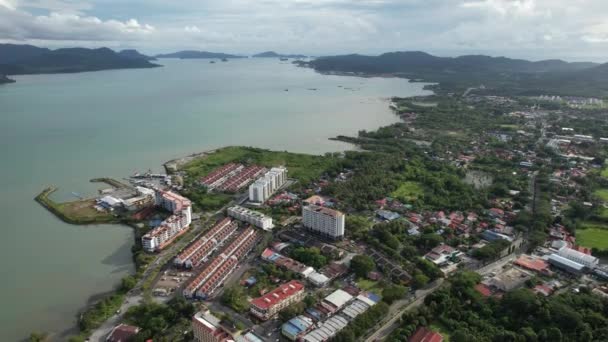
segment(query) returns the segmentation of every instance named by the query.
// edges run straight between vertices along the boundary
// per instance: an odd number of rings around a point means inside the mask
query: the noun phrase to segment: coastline
[[[149,280],[154,280],[154,277],[144,280],[144,273],[150,273],[157,272],[164,264],[151,264],[147,267],[141,269],[136,260],[138,249],[138,229],[133,223],[117,218],[112,221],[102,221],[74,220],[67,217],[62,217],[60,211],[52,204],[57,204],[48,197],[58,188],[53,187],[49,187],[45,189],[36,197],[36,201],[48,210],[67,223],[77,225],[87,225],[103,223],[116,224],[118,225],[123,224],[130,226],[134,231],[134,240],[131,248],[134,262],[136,267],[136,273],[131,275],[139,282],[138,288],[146,289],[149,285]],[[226,146],[189,154],[183,157],[178,157],[165,162],[161,164],[164,168],[168,175],[179,171],[181,167],[192,161],[206,157],[231,146],[231,144]],[[98,310],[98,304],[105,301],[109,298],[117,299],[114,296],[123,296],[126,294],[121,290],[120,283],[111,290],[95,296],[93,300],[89,301],[82,309],[79,314],[78,325],[75,327],[78,331],[78,335],[88,334],[91,331],[83,331],[78,329],[81,325],[80,320],[89,313]],[[356,144],[356,137],[352,137],[353,141],[342,140],[343,137],[348,138],[348,136],[339,136],[326,138],[329,140],[346,142],[349,146],[348,150],[363,150]],[[102,182],[114,187],[130,186],[110,178],[98,178],[89,180],[92,182]],[[378,97],[387,103],[387,108],[392,114],[397,116],[397,122],[401,121],[397,114],[388,105],[391,97]],[[179,243],[183,237],[189,234],[185,234],[175,242]],[[371,129],[375,130],[381,128],[382,125]],[[144,284],[140,284],[143,280]]]

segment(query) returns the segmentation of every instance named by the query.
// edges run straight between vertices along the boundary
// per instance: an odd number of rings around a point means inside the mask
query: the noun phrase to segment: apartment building
[[[315,205],[310,205],[302,207],[303,224],[305,227],[313,231],[334,239],[339,239],[343,238],[345,229],[345,216],[342,212],[335,210]]]
[[[250,313],[262,320],[267,320],[271,318],[279,312],[289,306],[302,300],[305,296],[305,292],[304,285],[298,281],[294,280],[282,285],[260,297],[251,300]]]
[[[251,224],[257,227],[265,230],[269,230],[273,228],[272,218],[258,212],[239,206],[234,206],[227,209],[228,215],[238,220],[246,222]]]
[[[169,191],[155,190],[155,205],[174,213],[164,221],[157,227],[153,229],[142,237],[142,244],[144,249],[149,252],[159,251],[168,245],[178,237],[187,231],[192,221],[192,208],[191,201],[184,197]]]
[[[210,311],[203,311],[196,313],[192,320],[192,325],[194,336],[194,341],[199,342],[225,342],[234,341],[233,337],[220,325],[220,319],[212,315]]]
[[[287,180],[287,169],[283,167],[274,167],[263,176],[250,185],[249,190],[249,201],[257,203],[263,203],[271,197]]]

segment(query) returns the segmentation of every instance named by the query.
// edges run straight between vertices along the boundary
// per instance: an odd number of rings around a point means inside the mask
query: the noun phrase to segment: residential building
[[[273,225],[272,218],[258,212],[239,206],[234,206],[227,209],[228,215],[239,220],[249,223],[259,228],[266,230],[270,230],[274,227]]]
[[[200,312],[196,313],[192,320],[192,325],[194,336],[194,342],[225,342],[234,341],[230,333],[227,332],[220,324],[220,319],[212,315],[210,311]]]
[[[184,197],[169,191],[156,190],[155,197],[155,205],[174,213],[157,227],[153,229],[142,237],[142,244],[144,249],[149,252],[161,250],[181,235],[187,231],[192,221],[192,209],[191,201]]]
[[[557,254],[562,257],[566,258],[575,262],[583,265],[591,269],[595,268],[599,263],[599,259],[590,255],[583,253],[571,248],[564,247],[559,250]]]
[[[307,228],[328,237],[335,239],[339,239],[343,238],[345,229],[345,215],[339,211],[314,205],[303,206],[302,212],[303,220],[303,225]]]
[[[419,327],[415,332],[408,340],[408,342],[443,342],[443,337],[439,333],[431,331],[431,330],[425,327]]]
[[[138,327],[124,324],[116,325],[108,335],[105,341],[108,342],[125,342],[129,341],[137,335],[141,329]]]
[[[302,340],[305,342],[322,342],[330,340],[333,337],[339,332],[347,326],[349,322],[347,318],[339,314],[338,314],[331,317],[327,320],[322,323],[318,328],[305,335]]]
[[[450,246],[445,244],[442,244],[432,249],[433,250],[425,255],[425,258],[430,261],[437,265],[441,265],[457,257],[462,254],[459,250],[455,249]]]
[[[271,249],[267,248],[262,252],[261,258],[268,262],[270,262],[280,267],[301,275],[305,278],[309,277],[313,273],[315,272],[313,268],[276,252]]]
[[[249,199],[251,202],[262,203],[266,202],[281,186],[283,186],[287,179],[287,169],[283,167],[274,167],[263,176],[254,182],[249,188]]]
[[[260,297],[251,300],[250,313],[262,320],[268,320],[279,312],[292,304],[299,302],[304,298],[305,294],[304,285],[298,281],[294,280],[282,285]]]

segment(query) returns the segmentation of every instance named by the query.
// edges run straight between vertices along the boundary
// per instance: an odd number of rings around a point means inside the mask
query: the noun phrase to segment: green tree
[[[402,286],[393,284],[384,288],[382,292],[382,298],[386,303],[390,304],[397,300],[404,298],[407,292],[407,287]]]
[[[374,270],[376,265],[375,264],[374,259],[367,255],[357,255],[352,258],[350,265],[351,270],[359,277],[363,278],[367,276],[368,273]]]

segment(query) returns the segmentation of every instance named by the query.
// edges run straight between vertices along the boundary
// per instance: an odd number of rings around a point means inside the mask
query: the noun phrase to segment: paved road
[[[443,279],[439,279],[429,288],[417,291],[416,298],[413,302],[406,300],[399,301],[393,305],[392,305],[388,315],[389,319],[377,330],[364,341],[371,342],[384,339],[399,327],[401,317],[405,312],[422,304],[427,295],[433,292],[439,288],[443,282]]]

